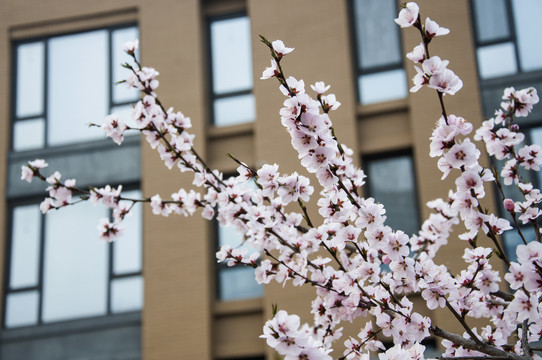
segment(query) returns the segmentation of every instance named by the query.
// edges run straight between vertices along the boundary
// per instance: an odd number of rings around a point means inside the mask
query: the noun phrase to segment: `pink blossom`
[[[109,220],[105,218],[100,220],[100,222],[98,226],[98,230],[100,231],[100,239],[107,242],[111,242],[120,237],[123,231],[117,224],[109,222]]]
[[[436,74],[432,76],[429,80],[429,87],[435,89],[440,92],[444,95],[448,94],[453,95],[462,88],[463,84],[460,78],[452,71],[448,69],[444,69],[443,71]]]
[[[469,167],[477,163],[477,161],[480,155],[480,152],[472,142],[467,138],[461,143],[457,143],[453,145],[449,151],[445,154],[445,158],[451,167],[458,169],[462,167]]]
[[[27,165],[23,165],[22,167],[21,165],[21,180],[25,180],[29,183],[31,183],[33,179],[34,175],[34,171]]]
[[[278,67],[276,62],[275,59],[271,59],[271,66],[266,68],[263,72],[261,78],[259,78],[263,80],[268,79],[274,77],[278,75]]]
[[[52,198],[46,197],[40,204],[40,209],[43,214],[46,214],[47,212],[55,207],[54,205],[54,201]]]
[[[139,47],[139,43],[138,39],[133,40],[135,41],[128,41],[123,44],[123,50],[127,53],[131,55],[135,54],[135,52],[138,48]]]
[[[112,139],[117,145],[121,145],[124,139],[124,133],[127,128],[126,124],[121,120],[119,116],[115,114],[111,114],[106,117],[102,127],[106,133],[106,135]]]
[[[399,13],[399,17],[394,20],[398,25],[403,28],[412,26],[416,22],[418,18],[419,12],[419,8],[417,4],[413,2],[408,2],[405,6]]]
[[[294,50],[294,48],[289,48],[284,45],[283,41],[279,40],[276,40],[272,42],[273,51],[274,50],[276,54],[279,59],[288,54]]]
[[[407,59],[408,58],[415,63],[422,63],[426,58],[425,48],[423,43],[420,43],[420,44],[415,47],[414,47],[413,51],[406,54]]]
[[[427,37],[432,38],[436,36],[440,36],[445,35],[450,33],[449,29],[440,27],[437,23],[429,18],[426,18],[425,25],[425,32],[427,36]]]
[[[325,83],[321,81],[319,81],[312,85],[311,86],[312,90],[316,92],[319,95],[321,95],[329,90],[330,86],[331,85],[325,85]]]
[[[330,95],[322,96],[322,100],[324,104],[324,108],[327,110],[336,110],[341,104],[340,102],[336,100],[336,98],[334,94],[328,94]]]

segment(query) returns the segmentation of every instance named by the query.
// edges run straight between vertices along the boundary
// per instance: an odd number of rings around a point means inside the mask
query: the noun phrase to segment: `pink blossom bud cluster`
[[[39,170],[48,167],[48,164],[42,159],[37,159],[29,162],[21,167],[21,180],[25,180],[30,183],[36,177],[50,185],[45,189],[49,192],[49,197],[45,198],[40,205],[40,209],[44,215],[46,213],[52,209],[57,209],[68,205],[71,203],[73,191],[76,191],[76,179],[67,179],[63,184],[60,180],[62,175],[57,171],[48,177],[44,177]]]
[[[322,344],[311,334],[312,330],[306,323],[301,327],[299,315],[290,315],[285,311],[282,310],[277,312],[273,319],[266,322],[263,329],[264,333],[261,337],[265,339],[268,345],[276,350],[280,355],[284,355],[285,360],[305,359],[326,360],[334,359],[327,354],[331,351],[322,349]]]
[[[522,145],[526,136],[518,131],[519,127],[513,123],[515,117],[525,117],[531,112],[533,105],[540,101],[535,88],[529,88],[517,90],[511,87],[505,89],[502,99],[501,108],[495,112],[495,116],[483,122],[481,127],[476,132],[475,139],[485,143],[488,154],[499,160],[506,160],[500,174],[504,185],[509,186],[514,184],[524,196],[524,201],[516,201],[512,207],[512,199],[507,199],[507,211],[518,214],[518,219],[524,224],[535,221],[542,213],[537,204],[542,201],[542,196],[538,189],[534,189],[532,185],[520,176],[521,171],[530,170],[539,171],[542,160],[542,148],[538,145]]]
[[[122,187],[112,188],[108,185],[102,188],[92,188],[89,192],[76,188],[76,179],[68,179],[61,183],[61,174],[57,171],[47,177],[40,173],[40,169],[47,167],[48,165],[44,160],[38,159],[22,166],[22,179],[31,182],[35,176],[49,184],[46,189],[49,195],[40,203],[40,209],[44,215],[51,210],[61,208],[75,203],[81,201],[90,200],[95,204],[100,203],[112,210],[113,217],[112,221],[106,218],[100,220],[98,227],[99,231],[99,237],[105,241],[112,241],[121,236],[123,229],[120,225],[121,221],[128,215],[133,205],[134,201],[122,201],[121,193]],[[74,195],[76,195],[76,199],[74,201]]]
[[[479,200],[485,197],[484,183],[494,181],[494,176],[490,171],[479,164],[480,152],[467,136],[473,131],[472,125],[462,118],[454,115],[449,115],[445,118],[441,116],[431,137],[431,146],[430,157],[439,157],[438,167],[443,173],[442,179],[446,178],[454,168],[460,171],[460,176],[455,180],[456,190],[449,193],[450,203],[448,210],[449,220],[459,216],[468,231],[458,237],[473,242],[481,229],[486,234],[491,230],[493,234],[500,234],[511,227],[507,220],[501,219],[483,212]]]
[[[405,56],[415,63],[421,64],[421,68],[415,65],[416,74],[413,80],[414,85],[409,91],[416,92],[425,85],[436,90],[444,95],[448,94],[453,95],[462,88],[463,83],[459,77],[451,70],[447,68],[449,61],[441,59],[437,56],[428,57],[426,48],[429,43],[434,37],[449,34],[449,29],[441,27],[434,21],[427,17],[423,26],[419,18],[419,7],[414,2],[408,2],[400,12],[398,18],[394,21],[403,28],[413,26],[419,29],[422,34],[422,38],[423,42],[415,47],[412,51]]]

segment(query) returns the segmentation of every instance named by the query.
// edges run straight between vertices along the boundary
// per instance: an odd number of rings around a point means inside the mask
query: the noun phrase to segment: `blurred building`
[[[284,173],[300,167],[277,115],[283,99],[274,80],[258,81],[269,60],[269,50],[260,43],[258,35],[281,40],[296,50],[282,61],[285,72],[310,84],[320,80],[330,84],[342,105],[332,116],[340,141],[350,146],[370,177],[364,191],[386,205],[389,224],[413,234],[428,214],[425,202],[446,195],[453,182],[443,182],[435,160],[428,157],[429,137],[440,114],[437,95],[427,89],[411,95],[409,81],[416,72],[404,55],[420,42],[415,29],[400,30],[393,22],[400,4],[393,0],[305,1],[133,0],[4,0],[0,2],[0,269],[2,283],[0,359],[101,359],[273,359],[273,354],[258,337],[274,303],[309,320],[308,308],[314,289],[276,285],[262,288],[255,283],[249,270],[217,266],[214,255],[218,244],[236,244],[240,237],[229,229],[221,229],[199,217],[155,217],[149,208],[137,209],[122,240],[108,245],[97,240],[97,219],[108,215],[106,210],[87,204],[42,216],[38,206],[44,195],[42,184],[21,182],[19,168],[29,160],[43,158],[66,178],[76,177],[79,186],[121,184],[135,196],[159,193],[165,197],[183,187],[191,187],[190,177],[167,169],[138,136],[129,137],[121,148],[103,136],[100,129],[86,127],[87,122],[99,122],[113,110],[127,117],[138,94],[113,84],[126,74],[119,64],[126,60],[120,49],[123,42],[139,37],[142,62],[159,70],[159,96],[166,107],[173,106],[191,118],[198,150],[212,166],[230,175],[238,167],[224,154],[231,153],[252,166],[277,162]],[[504,86],[536,86],[542,83],[542,27],[538,19],[542,6],[537,0],[488,0],[443,2],[419,1],[422,13],[451,30],[451,35],[433,40],[430,52],[450,61],[450,67],[465,83],[459,94],[443,98],[448,110],[477,124],[498,107]],[[538,110],[523,124],[528,140],[542,144],[542,111]],[[461,266],[450,256],[439,259],[453,270]],[[464,244],[451,241],[445,252],[458,252]],[[446,313],[433,313],[436,322],[448,322]],[[483,207],[496,208],[490,193]]]

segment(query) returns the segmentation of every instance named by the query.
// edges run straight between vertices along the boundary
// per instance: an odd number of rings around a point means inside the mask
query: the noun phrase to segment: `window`
[[[221,16],[210,19],[209,24],[211,75],[211,93],[212,121],[215,126],[227,126],[255,121],[255,101],[252,93],[253,83],[252,60],[250,22],[248,17],[243,14],[233,14],[226,16]]]
[[[136,205],[132,216],[127,217],[123,225],[126,229],[122,238],[112,244],[98,241],[96,227],[100,218],[109,216],[106,208],[85,202],[66,210],[52,211],[45,215],[40,214],[39,203],[22,203],[13,204],[10,210],[11,218],[11,235],[9,245],[10,259],[8,269],[4,324],[7,328],[33,325],[63,320],[140,310],[142,303],[141,211],[141,205]],[[140,197],[139,191],[128,191],[124,194],[129,197]]]
[[[15,83],[14,87],[12,151],[34,150],[49,147],[99,139],[105,137],[100,129],[89,129],[88,124],[92,122],[100,122],[111,112],[127,115],[131,109],[130,104],[137,100],[138,94],[136,90],[113,84],[124,78],[127,70],[119,65],[129,59],[122,51],[122,43],[138,37],[136,26],[126,26],[19,42],[14,44]]]
[[[478,64],[479,75],[481,79],[486,79],[515,74],[519,72],[527,72],[542,69],[542,25],[537,17],[542,13],[542,2],[535,0],[473,0],[472,7],[475,26]]]
[[[226,262],[218,264],[217,271],[218,272],[217,279],[218,286],[217,289],[217,298],[222,301],[227,301],[261,297],[263,293],[262,286],[256,282],[254,274],[254,269],[250,267],[240,265],[232,267],[228,267]],[[249,253],[256,251],[242,242],[242,235],[235,230],[233,226],[225,227],[217,226],[218,243],[218,247],[228,245],[234,248],[247,248]]]
[[[366,157],[363,161],[367,174],[367,179],[368,196],[374,197],[376,201],[382,203],[386,210],[387,219],[385,223],[395,230],[403,230],[408,236],[418,232],[420,226],[419,221],[417,197],[412,156],[409,153],[400,155],[392,154],[389,155]]]
[[[139,96],[137,91],[113,84],[127,76],[120,64],[128,60],[122,49],[123,42],[138,38],[138,28],[132,24],[98,30],[13,42],[14,73],[12,111],[12,139],[7,172],[8,223],[4,315],[3,327],[12,328],[140,310],[143,300],[141,210],[138,204],[133,215],[125,220],[125,234],[119,241],[110,244],[99,241],[97,227],[99,219],[110,216],[108,209],[85,202],[66,210],[53,211],[43,216],[38,207],[45,195],[42,183],[25,184],[19,180],[21,165],[37,157],[45,157],[53,169],[57,169],[67,178],[76,177],[80,186],[91,185],[86,183],[140,183],[139,140],[135,137],[120,151],[115,151],[117,147],[109,141],[95,141],[104,137],[102,129],[88,129],[88,122],[101,123],[108,113],[115,112],[127,118],[131,105]],[[133,190],[122,193],[128,196],[138,197],[139,191]],[[96,170],[96,164],[120,164]]]
[[[399,30],[393,19],[397,16],[396,0],[352,0],[351,4],[352,8],[354,33],[356,47],[355,60],[358,85],[358,99],[361,104],[369,104],[399,99],[406,98],[408,93],[405,70],[403,69],[402,54]]]

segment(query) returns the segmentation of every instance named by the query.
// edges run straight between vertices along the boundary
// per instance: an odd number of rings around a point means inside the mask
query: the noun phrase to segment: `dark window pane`
[[[13,289],[38,285],[40,244],[41,224],[41,214],[38,205],[27,205],[14,208],[12,220],[12,233],[10,279],[10,288]]]
[[[504,250],[510,262],[517,262],[517,258],[516,249],[518,245],[524,244],[521,238],[516,230],[510,230],[503,233],[503,238]],[[526,226],[521,229],[522,233],[524,237],[527,242],[536,241],[536,236],[534,230],[532,226]]]
[[[43,293],[43,320],[46,322],[81,317],[101,315],[105,314],[107,301],[108,259],[109,244],[98,240],[97,224],[101,218],[107,217],[108,211],[102,207],[85,202],[64,211],[54,211],[46,214],[45,255]]]
[[[248,17],[244,16],[223,20],[212,21],[210,30],[212,59],[213,92],[216,94],[221,94],[235,91],[251,89],[253,85],[252,72],[252,67],[250,25]]]
[[[48,62],[49,66],[48,103],[48,132],[47,136],[49,145],[59,145],[104,137],[102,130],[97,128],[89,129],[88,123],[101,123],[109,110],[108,99],[109,95],[107,45],[107,32],[104,30],[53,38],[49,42],[49,51]]]
[[[539,20],[542,13],[542,1],[538,0],[512,0],[516,30],[517,42],[521,67],[522,71],[530,71],[542,68],[542,22]]]
[[[354,8],[356,35],[358,46],[358,58],[360,63],[357,65],[362,69],[370,69],[370,68],[401,63],[401,56],[398,26],[395,24],[394,19],[397,15],[395,1],[391,0],[354,0]]]
[[[509,37],[509,28],[508,21],[509,17],[506,8],[505,0],[474,0],[474,9],[476,28],[478,40],[482,42]]]
[[[263,293],[262,286],[255,281],[254,269],[240,265],[235,267],[228,267],[223,264],[218,267],[219,274],[218,278],[219,286],[219,292],[218,296],[220,300],[236,300],[240,299],[261,297]],[[242,236],[236,231],[234,227],[231,226],[227,227],[218,227],[218,246],[230,245],[233,248],[247,248],[248,254],[257,251],[247,245],[242,243]]]
[[[33,325],[37,324],[38,320],[38,313],[39,295],[38,291],[32,290],[33,291],[28,291],[8,294],[6,298],[6,316],[5,323],[6,327],[15,327]]]
[[[255,280],[254,272],[253,268],[237,266],[230,268],[221,267],[219,273],[219,299],[225,301],[236,300],[261,297],[263,293],[262,288]]]
[[[386,210],[387,219],[386,224],[390,226],[395,230],[402,230],[409,235],[416,233],[419,229],[418,209],[415,191],[414,173],[412,159],[409,155],[370,160],[366,162],[369,180],[369,195],[375,198],[376,201],[382,203]]]
[[[17,48],[17,72],[16,113],[17,117],[22,117],[36,115],[41,115],[43,112],[44,78],[44,42],[35,42],[33,43],[19,45]]]
[[[542,147],[542,127],[531,129],[530,136],[532,144],[536,144]],[[538,183],[537,185],[539,189],[542,185],[542,172],[538,171],[533,174],[537,177]]]

